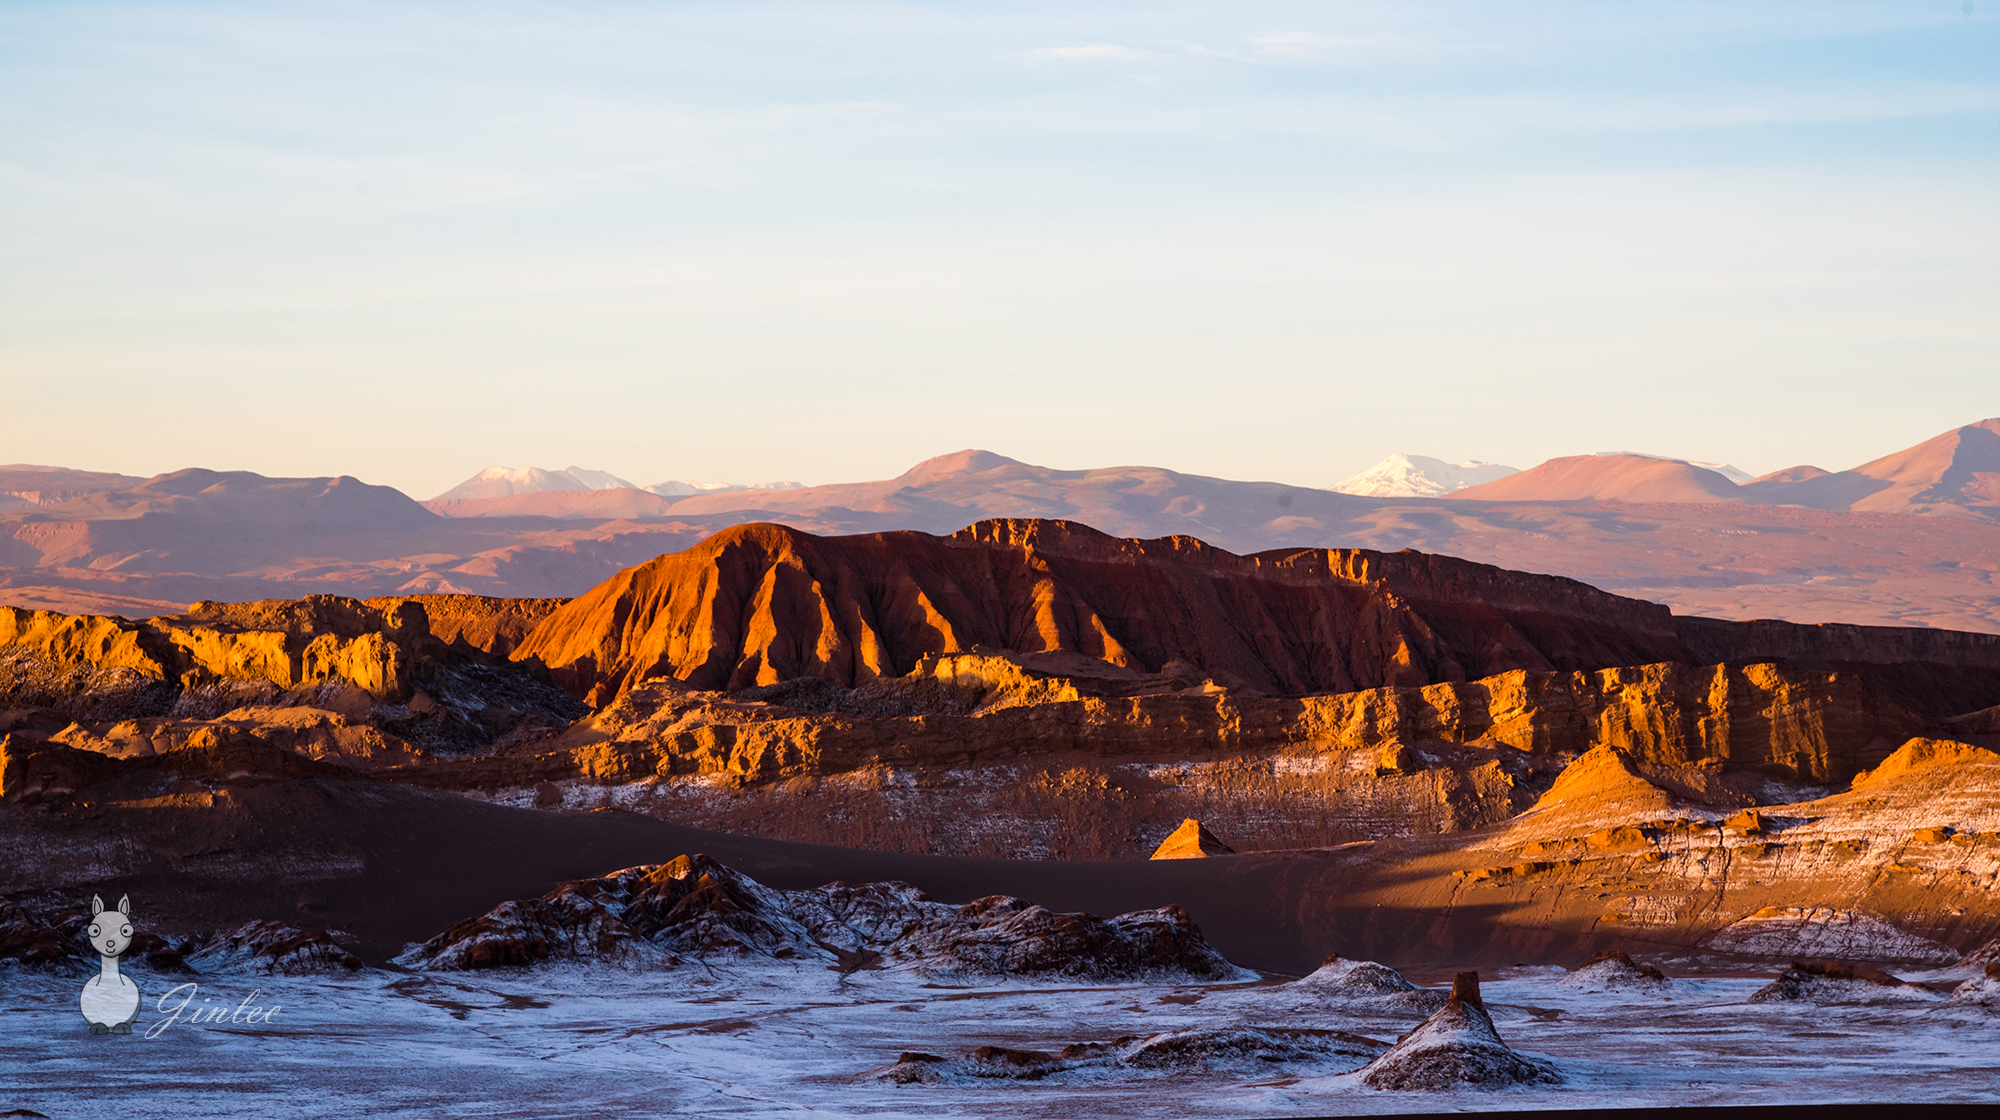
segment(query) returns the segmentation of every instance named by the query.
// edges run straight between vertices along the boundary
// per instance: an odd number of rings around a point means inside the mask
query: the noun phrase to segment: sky
[[[616,2],[298,5],[12,0],[0,10],[0,459],[147,475],[193,465],[285,476],[349,474],[427,498],[488,465],[602,468],[644,485],[668,479],[829,482],[891,477],[923,458],[971,446],[1062,469],[1142,463],[1221,477],[1328,485],[1396,452],[1531,465],[1557,455],[1628,449],[1771,471],[1799,463],[1845,468],[2000,411],[2000,0],[1887,3],[922,3]]]

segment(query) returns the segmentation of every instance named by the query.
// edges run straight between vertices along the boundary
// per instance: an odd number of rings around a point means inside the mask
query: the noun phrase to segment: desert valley
[[[1986,3],[1385,4],[715,0],[271,5],[234,0],[0,3],[0,1120],[536,1120],[674,1116],[1264,1120],[1469,1113],[1639,1120],[1986,1120],[2000,1110],[2000,376],[2000,8]]]
[[[1839,473],[1806,466],[1745,481],[1687,461],[1617,453],[1427,479],[1420,456],[1392,459],[1355,493],[1131,468],[1055,471],[972,450],[927,461],[892,481],[825,486],[633,486],[599,470],[492,469],[428,503],[348,477],[291,480],[194,468],[145,479],[48,467],[0,467],[0,982],[3,1104],[51,1116],[168,1115],[175,1081],[222,1083],[231,1115],[434,1115],[447,1104],[489,1115],[717,1113],[1144,1115],[1169,1091],[1182,1115],[1250,1116],[1604,1105],[2000,1099],[2000,420],[1987,420]],[[66,1045],[78,979],[97,969],[91,897],[133,901],[128,969],[146,995],[131,1057],[93,1066]],[[283,1004],[275,1019],[198,1022],[158,998],[185,989]],[[74,1076],[104,1089],[86,1102],[61,1084]]]

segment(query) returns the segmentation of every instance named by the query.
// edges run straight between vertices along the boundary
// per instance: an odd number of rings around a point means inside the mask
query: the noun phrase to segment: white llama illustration
[[[88,929],[91,945],[101,956],[101,972],[84,985],[80,1001],[82,1014],[89,1023],[91,1034],[129,1034],[139,1012],[141,997],[135,983],[119,973],[118,958],[131,944],[134,932],[130,919],[130,896],[121,897],[116,910],[107,911],[100,897],[92,896],[92,921]]]

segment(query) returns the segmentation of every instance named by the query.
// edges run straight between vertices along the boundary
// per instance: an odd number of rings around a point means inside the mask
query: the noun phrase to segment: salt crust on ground
[[[1564,1083],[1489,1091],[1385,1092],[1360,1083],[1361,1053],[1394,1042],[1423,1018],[1391,1000],[1312,1000],[1279,984],[935,987],[898,973],[839,974],[817,966],[766,964],[666,971],[580,966],[460,973],[367,972],[311,977],[134,973],[147,1002],[132,1037],[89,1036],[75,1007],[80,977],[0,969],[0,1111],[23,1107],[58,1117],[352,1117],[724,1114],[922,1116],[951,1112],[1021,1116],[1269,1116],[1408,1111],[1856,1101],[2000,1101],[2000,1014],[1972,999],[1826,1005],[1746,1002],[1770,978],[1676,978],[1669,995],[1577,990],[1552,968],[1505,974],[1484,984],[1485,1005],[1509,1047],[1554,1064]],[[1163,1060],[1100,1061],[1044,1078],[949,1076],[914,1085],[880,1076],[906,1052],[927,1052],[963,1066],[981,1045],[1044,1052],[1187,1031],[1152,1047]],[[191,978],[219,1003],[281,1004],[270,1025],[173,1026],[147,1041],[159,996]]]

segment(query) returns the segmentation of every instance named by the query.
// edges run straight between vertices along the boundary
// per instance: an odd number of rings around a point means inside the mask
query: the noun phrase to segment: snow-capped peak
[[[519,468],[489,466],[459,485],[437,496],[436,500],[456,500],[504,497],[515,494],[554,491],[577,491],[622,488],[637,489],[636,485],[608,473],[571,466],[559,471],[551,471],[536,467]]]
[[[790,490],[806,488],[804,483],[795,481],[776,481],[760,483],[695,482],[675,480],[669,480],[643,488],[653,493],[667,497],[682,497],[702,494],[739,492],[757,490]]]
[[[1519,472],[1515,467],[1479,461],[1453,463],[1427,456],[1394,454],[1367,470],[1330,487],[1334,492],[1373,497],[1436,497],[1495,480]]]
[[[574,465],[564,468],[563,472],[583,484],[583,488],[592,490],[613,489],[640,489],[635,484],[607,472],[586,469]]]

